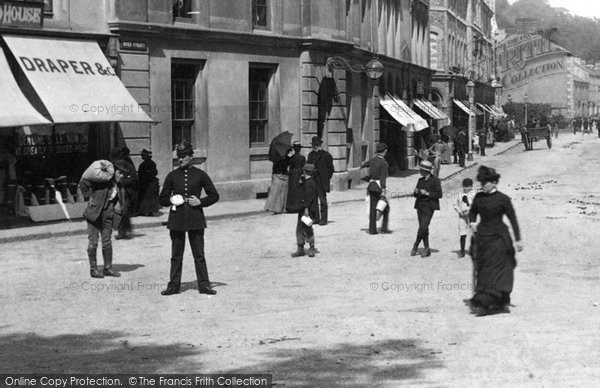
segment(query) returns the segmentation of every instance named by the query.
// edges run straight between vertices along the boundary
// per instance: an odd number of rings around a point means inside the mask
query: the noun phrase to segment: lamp
[[[473,159],[472,149],[473,129],[473,118],[469,113],[468,132],[468,151],[467,160],[472,161]],[[472,80],[469,80],[466,85],[466,88],[469,99],[469,107],[471,112],[473,112],[474,106],[474,93],[475,85]]]
[[[524,99],[525,107],[525,114],[524,123],[525,127],[527,127],[528,119],[528,104],[527,106],[528,100],[528,95],[529,94],[525,93],[523,99]]]
[[[344,69],[349,70],[356,73],[366,73],[367,76],[372,79],[378,79],[383,73],[383,65],[375,57],[371,60],[365,65],[358,64],[353,66],[350,61],[340,56],[334,56],[332,57],[328,57],[326,63],[326,67],[329,69]]]

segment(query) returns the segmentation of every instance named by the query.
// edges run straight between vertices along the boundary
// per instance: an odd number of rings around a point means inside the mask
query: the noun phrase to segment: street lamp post
[[[524,95],[525,110],[525,114],[524,123],[525,127],[527,127],[528,121],[528,95],[526,92]]]
[[[473,118],[469,112],[468,131],[468,149],[467,160],[473,161],[472,145],[473,133],[473,128],[474,124],[473,122]],[[471,112],[473,112],[474,106],[474,90],[475,86],[473,81],[469,80],[466,86],[467,92],[469,99],[469,107]]]

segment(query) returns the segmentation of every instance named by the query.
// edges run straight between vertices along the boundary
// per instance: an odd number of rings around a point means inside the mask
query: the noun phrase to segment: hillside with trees
[[[510,5],[507,0],[496,0],[496,17],[499,28],[506,30],[507,34],[523,32],[518,19],[537,18],[537,31],[545,33],[550,40],[571,52],[575,56],[579,57],[590,63],[600,62],[600,19],[577,16],[571,15],[565,8],[554,8],[545,0],[519,0]]]

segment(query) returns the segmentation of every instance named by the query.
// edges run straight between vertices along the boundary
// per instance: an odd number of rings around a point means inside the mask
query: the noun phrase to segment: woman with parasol
[[[265,206],[265,210],[277,214],[283,213],[286,205],[288,186],[288,168],[292,150],[291,137],[293,136],[290,132],[286,131],[276,136],[272,141],[269,150],[269,160],[273,163],[272,172],[272,178],[268,196]]]

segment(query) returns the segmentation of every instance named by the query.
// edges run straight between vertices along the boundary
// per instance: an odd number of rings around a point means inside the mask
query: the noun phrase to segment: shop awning
[[[433,119],[436,120],[448,120],[449,122],[449,117],[443,112],[436,107],[430,102],[426,100],[414,99],[413,101],[415,105],[419,107],[419,108]]]
[[[7,35],[3,34],[3,38],[40,100],[51,119],[55,123],[104,122],[153,122],[131,95],[116,74],[96,42],[57,38]]]
[[[494,117],[498,116],[496,115],[498,114],[494,111],[488,106],[482,103],[476,103],[477,106],[486,113]]]
[[[471,111],[472,111],[477,115],[484,115],[484,111],[477,107],[476,103],[475,102],[471,107],[469,101],[462,101],[464,105],[470,107]]]
[[[501,117],[506,117],[507,115],[503,110],[502,108],[496,105],[490,105],[490,108],[496,111],[500,116]]]
[[[456,99],[453,99],[454,103],[461,109],[470,116],[475,116],[476,114],[466,105],[461,101]]]
[[[380,105],[398,122],[404,126],[403,130],[414,132],[427,128],[429,126],[425,119],[420,116],[409,107],[400,99],[389,94],[387,94],[380,99]]]
[[[22,92],[13,76],[3,50],[0,48],[0,85],[1,89],[0,96],[0,127],[15,127],[33,125],[50,124],[52,123],[42,116],[30,103]]]

